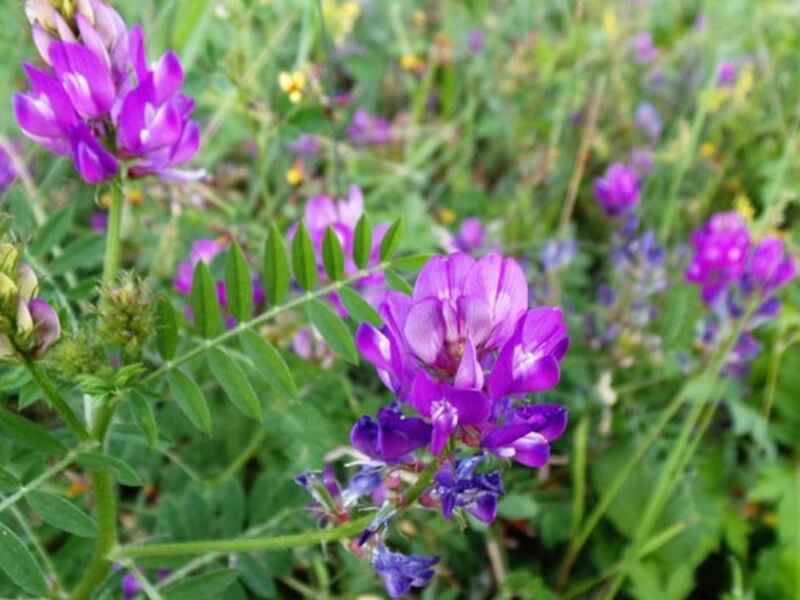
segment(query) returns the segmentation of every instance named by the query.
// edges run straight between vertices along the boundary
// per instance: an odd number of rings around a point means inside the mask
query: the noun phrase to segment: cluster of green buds
[[[147,283],[129,274],[124,274],[118,282],[112,285],[103,286],[100,291],[100,298],[98,306],[99,326],[98,335],[105,344],[120,347],[127,356],[137,359],[145,345],[155,331],[155,304],[153,292]]]
[[[37,297],[38,293],[38,281],[33,271],[28,265],[19,263],[19,250],[12,244],[4,242],[0,244],[0,361],[18,360],[24,358],[40,359],[52,345],[59,339],[61,332],[58,315],[46,301]]]

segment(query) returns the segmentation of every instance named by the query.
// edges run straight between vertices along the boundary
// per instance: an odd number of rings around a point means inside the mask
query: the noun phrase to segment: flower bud
[[[18,258],[18,251],[14,245],[7,243],[0,243],[0,273],[8,275],[12,275],[16,270]]]
[[[19,297],[18,302],[16,320],[16,324],[17,334],[20,338],[24,339],[31,334],[34,328],[34,322],[29,307],[28,301],[27,301]]]
[[[58,315],[52,307],[45,301],[41,299],[34,299],[27,304],[28,310],[34,324],[34,339],[33,354],[34,358],[41,358],[53,344],[57,342],[61,334],[60,322]]]
[[[13,303],[16,297],[18,289],[13,280],[4,273],[0,272],[0,311],[4,311],[13,306]]]
[[[14,348],[10,340],[7,335],[0,334],[0,360],[6,360],[15,356]]]
[[[98,307],[100,322],[98,333],[101,340],[106,344],[119,346],[131,356],[137,356],[154,331],[154,299],[152,291],[146,283],[131,276],[123,276],[120,282],[113,286],[105,286],[100,291],[100,299]]]
[[[17,285],[19,297],[26,300],[30,300],[38,295],[38,280],[34,272],[29,265],[24,264],[19,266],[17,273]]]

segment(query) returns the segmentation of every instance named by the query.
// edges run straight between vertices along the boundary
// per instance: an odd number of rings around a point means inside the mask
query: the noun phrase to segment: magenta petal
[[[81,40],[86,47],[94,53],[97,57],[101,59],[107,68],[111,70],[111,62],[110,57],[103,41],[98,33],[82,14],[78,13],[75,18],[81,35]]]
[[[39,102],[47,105],[49,109],[41,108],[46,111],[51,110],[56,121],[65,129],[78,124],[78,117],[73,108],[70,100],[59,81],[53,76],[26,63],[23,67],[34,93],[30,95]]]
[[[464,353],[454,379],[454,385],[456,388],[477,390],[483,388],[484,378],[483,370],[477,359],[475,347],[470,338],[467,338],[465,345]]]
[[[433,431],[431,441],[431,452],[436,455],[440,454],[452,433],[459,424],[459,415],[455,407],[445,400],[439,400],[431,404],[431,419],[433,427]]]
[[[179,58],[174,52],[168,51],[162,57],[155,66],[153,71],[156,94],[156,100],[158,104],[162,104],[168,101],[179,91],[183,84],[184,80],[184,72]]]
[[[477,390],[462,390],[454,388],[450,386],[446,386],[444,392],[447,401],[456,409],[458,416],[458,423],[461,425],[480,425],[486,422],[491,413],[492,403],[488,396],[481,391]]]
[[[117,160],[104,149],[100,145],[86,126],[81,126],[76,129],[72,136],[73,152],[73,160],[76,168],[87,183],[98,183],[108,180],[116,175],[118,168]]]
[[[146,56],[146,52],[144,42],[143,31],[140,25],[135,25],[130,31],[128,40],[130,57],[139,82],[142,82],[147,76],[149,72],[149,65]]]
[[[553,404],[530,404],[517,408],[513,415],[513,420],[523,422],[529,425],[533,431],[539,433],[549,441],[553,441],[561,437],[566,429],[568,420],[568,412],[566,408],[562,406]]]
[[[560,376],[559,361],[550,355],[537,359],[524,358],[514,365],[514,379],[509,392],[513,394],[524,394],[542,391],[550,389],[558,383]]]
[[[413,305],[406,320],[404,330],[405,337],[412,351],[425,363],[433,364],[442,351],[445,340],[445,323],[442,316],[441,302],[435,298],[429,298]]]
[[[354,230],[363,213],[363,194],[361,190],[357,185],[349,186],[347,199],[339,202],[338,211],[338,220],[349,229]]]
[[[509,453],[509,457],[526,466],[536,468],[545,466],[548,462],[550,457],[550,446],[546,439],[538,433],[532,432],[521,438],[512,444],[513,453]]]
[[[36,99],[28,95],[15,93],[12,98],[13,110],[18,124],[25,133],[32,137],[56,137],[63,136],[63,131],[54,114],[52,108],[46,98]]]
[[[358,327],[355,338],[356,346],[363,357],[377,368],[389,371],[392,370],[392,360],[391,345],[389,339],[376,328],[368,324],[363,324]]]
[[[417,410],[422,415],[430,418],[432,409],[432,403],[443,400],[443,392],[442,385],[432,379],[423,371],[417,371],[411,386],[409,401]]]
[[[116,94],[109,67],[87,47],[73,43],[53,43],[49,49],[53,67],[76,111],[85,118],[98,118],[106,116],[112,107]]]
[[[471,338],[475,345],[479,346],[483,344],[492,330],[493,325],[490,305],[484,297],[480,296],[460,296],[456,302],[458,314],[457,320],[459,336],[463,336]]]
[[[456,253],[446,257],[435,257],[428,261],[419,274],[414,288],[413,297],[415,301],[431,298],[448,299],[454,300],[462,295],[467,274],[475,263],[474,259],[467,254]]]

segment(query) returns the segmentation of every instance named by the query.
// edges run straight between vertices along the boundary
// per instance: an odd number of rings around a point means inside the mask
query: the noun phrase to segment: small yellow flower
[[[418,27],[424,27],[428,21],[426,13],[422,10],[416,10],[413,14],[412,18],[414,23]]]
[[[127,202],[133,206],[140,206],[144,201],[144,196],[143,192],[139,189],[132,189],[127,192],[126,196]]]
[[[708,159],[713,157],[716,153],[716,147],[713,143],[709,142],[704,142],[700,147],[700,153],[702,157]]]
[[[307,79],[305,73],[299,70],[291,72],[280,72],[278,81],[281,88],[289,97],[290,101],[295,104],[301,102],[307,83]]]
[[[420,71],[423,65],[421,60],[414,54],[409,52],[403,55],[400,60],[400,65],[405,71],[414,72]]]
[[[108,192],[104,192],[106,193],[101,194],[97,201],[100,208],[109,209],[111,205],[111,194]]]
[[[455,222],[456,218],[456,214],[453,210],[446,208],[442,208],[439,212],[439,218],[442,223],[446,225],[449,225]]]
[[[618,31],[618,23],[616,15],[614,11],[610,8],[605,11],[603,18],[603,28],[607,36],[611,38],[615,37]]]
[[[286,179],[289,184],[294,187],[298,186],[302,183],[304,179],[304,175],[302,170],[299,166],[295,165],[288,170],[286,174]]]
[[[734,204],[735,210],[748,222],[752,222],[755,212],[753,205],[747,196],[743,194],[741,194],[735,198]]]

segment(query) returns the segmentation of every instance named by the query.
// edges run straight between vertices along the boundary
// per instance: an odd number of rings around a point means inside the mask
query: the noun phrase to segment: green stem
[[[122,546],[112,553],[112,558],[142,558],[199,555],[210,553],[241,553],[302,547],[351,538],[360,533],[374,519],[370,514],[337,527],[295,534],[266,537],[243,538],[228,540],[210,540],[176,543]]]
[[[89,441],[91,438],[86,428],[57,389],[48,375],[35,361],[26,358],[24,364],[33,379],[45,394],[51,406],[53,407],[70,430],[81,442]]]
[[[108,558],[109,553],[117,545],[117,503],[118,491],[114,477],[110,470],[100,470],[91,475],[98,529],[93,557],[85,570],[82,578],[71,595],[72,600],[84,600],[89,598],[110,573],[112,565]],[[121,229],[123,204],[122,179],[112,183],[110,193],[111,197],[102,283],[107,286],[113,284],[119,271],[121,250]],[[113,418],[114,406],[106,401],[101,404],[95,413],[92,425],[92,435],[102,448],[109,427]]]
[[[112,185],[110,190],[111,202],[108,217],[107,235],[103,275],[102,282],[106,285],[110,285],[116,277],[119,269],[121,250],[121,232],[123,201],[123,197],[121,181],[115,181]]]

